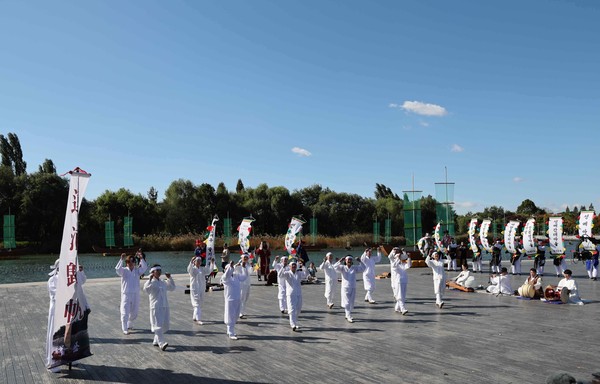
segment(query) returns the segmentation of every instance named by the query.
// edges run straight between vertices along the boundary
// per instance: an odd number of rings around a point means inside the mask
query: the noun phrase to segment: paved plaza
[[[598,322],[600,318],[600,281],[588,280],[582,263],[570,266],[579,285],[582,298],[587,302],[585,306],[552,304],[478,292],[470,293],[446,290],[443,310],[435,307],[431,271],[427,268],[410,268],[407,299],[408,314],[404,316],[394,312],[390,279],[377,280],[376,304],[365,303],[362,282],[357,283],[358,291],[353,323],[348,323],[339,304],[339,291],[334,309],[327,309],[323,295],[324,284],[303,285],[303,308],[300,318],[301,332],[291,332],[288,318],[278,311],[276,287],[267,287],[253,276],[248,318],[239,321],[236,330],[240,340],[232,341],[226,337],[223,321],[223,291],[206,292],[203,313],[204,325],[194,325],[189,295],[183,292],[190,279],[185,275],[174,275],[178,290],[169,293],[172,330],[165,335],[170,346],[163,352],[152,346],[147,295],[142,292],[139,317],[131,334],[122,335],[119,310],[120,284],[118,278],[89,279],[84,286],[92,311],[88,320],[92,355],[70,370],[66,367],[59,373],[49,373],[44,366],[48,295],[45,283],[0,284],[1,299],[0,306],[0,383],[239,383],[243,382],[274,383],[542,383],[554,372],[567,372],[581,380],[591,380],[591,373],[600,371]],[[544,284],[558,284],[552,265],[548,265]],[[523,283],[525,275],[513,277],[513,290]],[[488,274],[477,274],[478,283],[487,285]],[[390,269],[384,264],[376,266],[379,273]],[[526,261],[522,269],[527,271],[530,266]]]

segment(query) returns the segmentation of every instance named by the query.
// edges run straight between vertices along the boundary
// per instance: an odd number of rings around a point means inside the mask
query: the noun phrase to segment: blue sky
[[[459,214],[497,204],[513,211],[525,199],[558,212],[566,205],[600,205],[597,146],[600,138],[600,3],[591,0],[573,1],[260,1],[176,1],[0,2],[0,133],[17,132],[31,173],[48,157],[61,173],[78,166],[93,174],[86,196],[92,200],[106,190],[125,188],[144,195],[154,185],[161,199],[171,181],[181,178],[215,186],[222,181],[232,191],[240,178],[248,188],[263,183],[295,190],[317,183],[334,190],[372,197],[376,183],[382,183],[398,193],[410,189],[413,174],[416,188],[435,197],[434,183],[444,181],[446,166],[449,180],[456,183],[455,200]]]

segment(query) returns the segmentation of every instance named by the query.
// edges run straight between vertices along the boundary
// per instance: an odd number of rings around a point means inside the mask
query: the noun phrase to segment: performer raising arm
[[[369,302],[371,305],[376,303],[371,294],[375,291],[376,284],[375,273],[375,265],[381,261],[381,257],[380,246],[377,249],[377,255],[373,256],[370,248],[365,251],[359,260],[365,265],[365,270],[363,273],[363,280],[364,288],[366,292],[365,298],[365,302]]]
[[[153,342],[153,346],[159,346],[161,350],[165,350],[168,344],[164,339],[164,334],[169,330],[170,320],[169,306],[167,296],[167,291],[175,291],[175,284],[169,273],[165,273],[167,280],[160,280],[161,272],[161,266],[157,264],[150,269],[150,275],[148,280],[145,284],[143,289],[149,296],[149,304],[151,329],[155,334]]]
[[[126,336],[129,332],[128,330],[133,328],[133,322],[137,317],[139,308],[140,292],[140,278],[145,272],[147,268],[146,260],[143,257],[140,261],[139,267],[135,265],[135,260],[134,256],[127,257],[126,266],[123,266],[126,256],[124,252],[115,268],[116,272],[121,278],[121,303],[120,307],[122,330]]]
[[[232,260],[226,267],[225,272],[221,278],[221,283],[224,287],[224,322],[227,327],[227,334],[230,339],[234,340],[238,340],[235,330],[235,325],[240,314],[241,300],[241,283],[248,279],[248,272],[246,268],[241,268],[241,260],[237,265],[239,268],[235,268]]]
[[[251,283],[250,279],[241,280],[241,287],[240,285],[241,293],[241,301],[240,312],[239,317],[244,319],[247,314],[247,304],[250,294]],[[246,269],[248,277],[252,273],[253,269],[252,264],[249,259],[249,254],[243,253],[239,264],[236,268]]]
[[[325,291],[324,295],[326,299],[327,305],[330,310],[334,305],[334,293],[337,286],[337,274],[333,266],[333,254],[330,252],[328,252],[325,257],[324,262],[318,267],[323,271],[325,275]]]
[[[281,268],[278,272],[278,279],[281,285],[284,281],[287,287],[286,291],[287,297],[287,303],[290,325],[293,331],[297,331],[299,327],[298,324],[298,316],[300,313],[302,308],[302,304],[301,281],[306,278],[308,274],[305,268],[302,268],[302,262],[300,262],[300,268],[298,268],[298,262],[295,260],[290,263],[290,268],[288,269]]]
[[[285,280],[278,279],[278,298],[280,310],[282,314],[286,313],[287,309],[287,305],[286,284]],[[273,267],[279,274],[279,271],[289,269],[288,264],[288,258],[286,257],[275,256],[275,260],[273,262]]]
[[[440,254],[437,252],[433,252],[433,259],[428,255],[425,261],[426,265],[432,269],[433,275],[433,279],[434,291],[436,298],[436,305],[441,309],[444,304],[443,300],[443,295],[445,287],[445,281],[444,262],[440,258]],[[448,255],[446,259],[449,259]]]
[[[341,289],[341,305],[345,311],[345,316],[348,322],[352,323],[353,319],[351,315],[354,306],[356,291],[356,273],[361,273],[365,271],[366,267],[359,259],[359,265],[357,266],[353,265],[353,257],[349,254],[346,258],[342,259],[335,264],[334,268],[336,271],[341,273],[342,280]],[[342,265],[342,260],[346,262]]]
[[[405,307],[405,303],[408,279],[408,275],[406,271],[412,266],[412,261],[403,249],[401,255],[399,248],[394,248],[388,256],[391,264],[393,293],[396,301],[395,307],[395,311],[404,315],[408,312]]]
[[[215,262],[213,257],[203,268],[201,265],[202,261],[201,257],[193,256],[187,268],[187,271],[190,276],[190,297],[193,308],[193,321],[200,325],[204,324],[201,322],[202,307],[204,294],[206,290],[206,277],[215,269]]]

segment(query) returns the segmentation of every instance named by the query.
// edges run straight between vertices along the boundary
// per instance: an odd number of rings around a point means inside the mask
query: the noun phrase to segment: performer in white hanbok
[[[246,268],[241,268],[241,261],[236,264],[239,268],[235,267],[232,260],[226,267],[220,281],[224,288],[224,322],[227,327],[227,334],[230,339],[234,340],[238,340],[235,330],[235,326],[240,313],[241,301],[241,286],[242,282],[248,279],[248,272]]]
[[[140,296],[140,277],[145,273],[147,266],[145,259],[141,258],[139,266],[135,266],[135,260],[134,256],[127,257],[126,266],[122,266],[125,261],[126,254],[124,252],[115,268],[116,272],[121,278],[121,301],[120,308],[122,328],[123,333],[127,335],[129,332],[128,330],[133,328],[133,324],[138,315]]]
[[[323,271],[325,275],[325,291],[324,296],[326,300],[328,308],[332,308],[334,305],[334,293],[337,286],[337,273],[333,267],[333,255],[330,251],[326,255],[324,260],[318,268]]]
[[[84,310],[89,311],[90,307],[85,294],[83,290],[83,285],[87,280],[86,274],[85,274],[83,266],[79,264],[77,273],[76,274],[76,287],[78,300],[80,301],[80,307],[84,308]]]
[[[187,268],[187,271],[190,277],[190,297],[193,308],[193,321],[200,325],[203,324],[201,320],[203,300],[204,294],[206,290],[206,279],[208,275],[210,275],[215,268],[215,262],[213,257],[203,268],[202,263],[202,258],[193,256]]]
[[[52,363],[52,350],[53,336],[52,332],[54,325],[55,300],[58,277],[59,259],[57,259],[54,264],[51,268],[54,269],[49,274],[50,277],[47,284],[50,301],[49,302],[48,325],[47,331],[46,360],[46,366],[49,367]],[[61,371],[60,365],[59,367],[50,368],[49,371],[56,373]]]
[[[396,299],[397,295],[397,281],[398,277],[395,268],[393,267],[393,263],[396,258],[399,257],[401,251],[403,256],[406,254],[402,248],[402,252],[399,247],[394,247],[390,253],[388,255],[388,259],[390,263],[390,278],[392,290],[394,299]]]
[[[396,301],[395,306],[395,311],[404,315],[408,312],[405,306],[407,288],[408,278],[407,270],[411,268],[412,262],[407,253],[395,247],[388,256],[390,262],[392,286],[394,297]]]
[[[143,289],[149,296],[149,303],[151,330],[154,334],[153,346],[158,346],[161,350],[165,350],[168,344],[164,339],[164,334],[169,330],[170,320],[169,306],[167,296],[167,291],[175,291],[175,285],[174,281],[169,273],[165,274],[166,280],[160,280],[161,272],[161,265],[154,265],[150,270],[150,275],[148,280],[144,285]]]
[[[356,292],[356,274],[364,272],[366,268],[364,264],[358,259],[359,265],[353,265],[353,257],[349,255],[343,259],[334,264],[334,269],[341,274],[342,279],[341,290],[341,306],[344,308],[347,321],[352,323],[353,319],[351,313],[354,307]],[[341,264],[344,260],[345,264]]]
[[[564,278],[560,280],[558,286],[558,290],[562,292],[563,288],[568,290],[569,298],[568,302],[574,304],[582,305],[584,304],[582,300],[579,295],[578,288],[576,281],[572,277],[572,272],[570,269],[566,269],[563,273]]]
[[[436,299],[436,306],[442,308],[444,304],[443,299],[443,295],[445,287],[445,279],[444,262],[440,258],[440,254],[437,252],[433,252],[433,260],[429,254],[425,260],[426,265],[432,269],[433,274],[433,278],[434,292]],[[447,261],[450,262],[449,256],[446,254]]]
[[[243,319],[247,314],[247,305],[250,294],[251,282],[249,278],[241,282],[241,304],[239,317]],[[252,273],[253,269],[252,263],[249,260],[249,254],[245,253],[241,257],[241,264],[237,268],[242,268],[246,269],[248,277]]]
[[[453,279],[447,282],[446,285],[451,288],[459,289],[459,290],[472,292],[475,289],[476,285],[475,277],[471,275],[471,271],[468,268],[468,264],[462,264],[462,271]]]
[[[490,278],[490,286],[487,287],[487,292],[494,294],[499,294],[512,295],[513,291],[511,285],[511,277],[508,273],[508,269],[502,266],[500,274],[496,275],[497,274],[492,274]]]
[[[365,270],[363,273],[363,283],[366,294],[364,300],[374,305],[377,302],[373,299],[372,295],[375,290],[376,286],[375,271],[375,265],[381,261],[381,256],[380,247],[378,247],[376,256],[372,255],[372,251],[370,248],[365,251],[359,260],[365,265]]]
[[[302,308],[302,304],[301,281],[307,278],[308,273],[301,263],[299,268],[297,260],[293,260],[290,264],[290,268],[288,269],[281,268],[278,272],[278,279],[281,284],[284,280],[286,284],[287,303],[290,325],[293,331],[297,331],[299,327],[298,324],[298,316],[300,313]]]
[[[286,293],[287,285],[285,281],[286,280],[278,279],[278,295],[279,307],[282,314],[286,313],[288,308],[287,307],[287,297]],[[273,262],[272,266],[278,273],[282,270],[289,269],[288,264],[288,258],[284,257],[276,256]]]

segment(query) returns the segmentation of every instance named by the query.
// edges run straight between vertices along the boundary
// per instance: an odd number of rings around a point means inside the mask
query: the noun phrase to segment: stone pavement
[[[186,275],[174,275],[178,289],[170,293],[171,331],[165,335],[170,347],[164,352],[153,346],[149,323],[147,294],[141,293],[140,315],[131,334],[123,335],[120,329],[118,278],[89,279],[84,287],[92,309],[89,321],[91,350],[94,355],[81,361],[69,371],[65,366],[61,373],[49,373],[44,366],[48,297],[45,283],[0,284],[0,383],[235,383],[246,382],[269,383],[299,383],[314,382],[349,383],[544,383],[547,376],[556,372],[568,372],[580,380],[591,380],[591,373],[600,371],[598,321],[600,317],[600,281],[589,281],[581,264],[570,265],[578,282],[582,297],[588,302],[585,306],[551,304],[483,293],[468,293],[446,290],[444,309],[438,309],[434,304],[431,272],[426,268],[409,269],[407,304],[408,314],[404,316],[394,312],[389,279],[377,280],[376,304],[364,303],[363,283],[359,281],[353,324],[346,322],[336,293],[336,306],[330,310],[325,307],[324,284],[303,285],[303,310],[300,316],[301,332],[291,332],[288,318],[279,312],[276,298],[277,288],[265,286],[253,276],[248,318],[240,321],[236,328],[240,340],[232,341],[226,337],[223,321],[223,291],[208,292],[205,297],[202,326],[192,323],[192,307],[184,289],[189,280]],[[544,284],[557,284],[550,264]],[[521,284],[526,276],[514,276],[513,289]],[[486,285],[488,275],[477,275],[479,283]],[[377,265],[378,273],[389,269],[384,265]],[[523,271],[531,266],[525,261]]]

